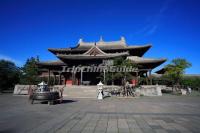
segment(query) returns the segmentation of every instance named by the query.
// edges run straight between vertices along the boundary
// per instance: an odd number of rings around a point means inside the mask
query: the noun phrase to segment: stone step
[[[69,98],[96,98],[97,96],[97,86],[66,86],[64,89],[63,95]]]

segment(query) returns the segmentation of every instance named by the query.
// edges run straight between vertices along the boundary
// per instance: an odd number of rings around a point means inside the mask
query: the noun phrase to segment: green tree
[[[0,91],[10,89],[14,89],[14,85],[18,83],[19,81],[20,70],[13,62],[6,60],[0,60]]]
[[[114,66],[121,68],[126,67],[128,68],[129,67],[137,68],[136,64],[134,64],[131,60],[127,59],[125,59],[121,57],[122,58],[116,58],[114,61]],[[123,71],[125,72],[116,72],[114,75],[114,80],[119,80],[120,78],[122,85],[124,81],[125,82],[132,79],[132,77],[133,77],[131,73],[129,72]]]
[[[128,80],[131,80],[133,76],[132,75],[130,72],[122,71],[118,71],[120,72],[106,72],[106,76],[105,80],[107,80],[104,82],[109,83],[113,83],[114,81],[118,83],[119,84],[124,84],[122,83]],[[134,68],[138,67],[130,60],[122,58],[124,57],[118,57],[120,58],[115,58],[113,61],[113,66],[110,67],[115,67],[116,69],[119,68],[128,67],[126,68],[130,67]],[[103,80],[104,75],[105,74],[101,73],[99,78],[102,80]]]
[[[165,75],[171,79],[172,83],[172,84],[176,85],[180,85],[180,82],[182,78],[184,73],[185,73],[185,69],[190,67],[192,66],[191,63],[189,63],[186,59],[178,58],[177,59],[173,59],[172,62],[165,67],[166,71]]]
[[[39,61],[39,57],[32,57],[28,59],[27,60],[25,64],[21,69],[22,71],[20,79],[20,83],[23,84],[37,84],[39,82],[38,71],[39,70],[37,64]]]

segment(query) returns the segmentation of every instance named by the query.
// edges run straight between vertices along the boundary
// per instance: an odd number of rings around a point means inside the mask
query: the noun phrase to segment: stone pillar
[[[49,68],[48,70],[48,81],[47,82],[49,86],[50,83],[50,72],[51,72]]]
[[[148,75],[146,71],[145,75],[146,73],[146,79],[145,77],[146,81],[147,86],[149,84],[148,81]]]
[[[162,96],[162,93],[161,88],[162,90],[161,85],[160,87],[157,83],[156,85],[156,92],[158,96]]]
[[[136,85],[138,85],[139,80],[138,75],[138,71],[136,71]]]
[[[74,75],[72,71],[71,73],[72,77],[71,75],[72,79],[72,85],[74,85]]]
[[[150,85],[152,85],[152,78],[151,74],[152,70],[149,70],[149,75]]]
[[[53,83],[55,86],[56,82],[56,75],[54,73],[54,81]]]
[[[113,71],[112,74],[112,85],[114,85],[113,75]]]
[[[83,77],[83,69],[81,67],[81,80],[80,78],[81,82],[80,80],[80,85],[82,85]]]
[[[61,85],[61,73],[63,72],[58,72],[59,74],[59,83],[57,84]]]

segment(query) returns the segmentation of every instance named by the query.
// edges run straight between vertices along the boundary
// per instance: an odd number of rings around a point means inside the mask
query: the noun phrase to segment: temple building
[[[53,79],[54,84],[61,84],[80,85],[85,84],[92,85],[96,85],[99,81],[98,77],[103,72],[85,72],[81,70],[77,72],[72,71],[63,71],[63,69],[71,68],[76,67],[99,66],[105,66],[111,62],[116,58],[122,58],[131,60],[135,64],[137,64],[138,70],[132,73],[136,78],[145,76],[149,80],[148,84],[152,84],[151,77],[151,72],[152,70],[166,61],[164,58],[160,59],[148,58],[144,58],[143,56],[152,46],[151,44],[141,45],[127,45],[124,37],[117,41],[112,41],[108,42],[104,41],[101,36],[100,41],[94,42],[86,42],[81,39],[78,42],[77,46],[70,48],[49,48],[48,50],[56,56],[59,59],[54,61],[49,61],[39,62],[38,65],[40,69],[40,77],[48,77],[48,82],[50,82],[50,78]]]

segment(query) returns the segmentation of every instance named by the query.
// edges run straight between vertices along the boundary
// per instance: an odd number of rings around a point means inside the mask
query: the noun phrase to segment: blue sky
[[[119,40],[120,36],[124,36],[128,45],[141,45],[152,42],[153,46],[143,57],[166,58],[169,60],[163,65],[167,64],[173,59],[178,57],[187,59],[193,66],[186,71],[186,73],[193,74],[200,74],[200,64],[199,60],[200,46],[200,0],[0,0],[0,58],[7,59],[14,61],[17,65],[22,66],[28,57],[40,55],[39,56],[42,61],[56,59],[54,55],[47,51],[48,48],[63,48],[75,46],[81,37],[85,41],[98,41],[101,35],[105,41]]]

